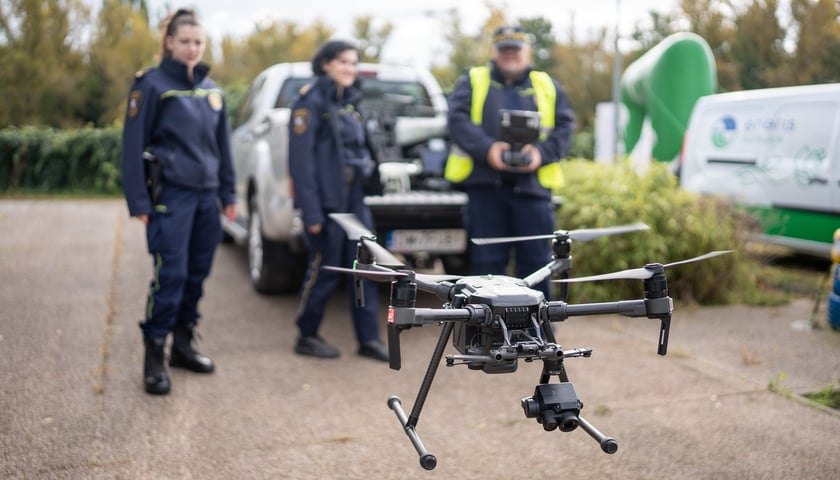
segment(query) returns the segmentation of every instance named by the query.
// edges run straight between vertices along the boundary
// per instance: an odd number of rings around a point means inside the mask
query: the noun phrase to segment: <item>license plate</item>
[[[441,253],[460,253],[465,251],[466,245],[466,232],[461,229],[407,229],[389,231],[386,236],[386,248],[395,253],[411,253],[418,252]]]

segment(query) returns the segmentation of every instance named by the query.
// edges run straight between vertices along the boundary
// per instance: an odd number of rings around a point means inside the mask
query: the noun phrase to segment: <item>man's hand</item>
[[[509,151],[511,147],[509,143],[497,141],[492,144],[487,154],[487,162],[490,167],[496,170],[503,171],[508,170],[508,166],[502,161],[503,152]]]
[[[316,235],[320,234],[322,229],[322,225],[320,224],[314,224],[316,225],[311,225],[307,227],[307,232],[311,234],[312,235]]]
[[[149,221],[149,215],[147,214],[140,214],[133,217],[135,218],[142,222],[144,225],[148,225]]]
[[[532,144],[529,144],[523,147],[521,151],[523,154],[530,155],[531,161],[527,166],[520,167],[525,171],[530,172],[534,172],[541,166],[542,162],[541,153],[539,149]]]

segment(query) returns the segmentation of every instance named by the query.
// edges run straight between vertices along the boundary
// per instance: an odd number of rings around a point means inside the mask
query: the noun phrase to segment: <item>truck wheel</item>
[[[265,294],[293,292],[298,289],[302,281],[305,270],[305,260],[292,253],[286,243],[268,240],[263,236],[260,216],[255,199],[251,197],[250,201],[249,232],[247,247],[250,279],[255,291]]]

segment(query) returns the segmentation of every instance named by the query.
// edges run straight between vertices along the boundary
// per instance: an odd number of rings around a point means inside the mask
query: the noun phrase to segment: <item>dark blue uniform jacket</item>
[[[520,78],[508,85],[495,67],[491,63],[491,82],[484,106],[482,124],[476,126],[471,119],[472,89],[468,73],[461,76],[449,98],[449,110],[448,123],[450,138],[473,159],[474,166],[472,174],[463,183],[457,184],[464,187],[512,185],[516,192],[543,197],[550,197],[550,192],[538,183],[536,174],[501,172],[490,168],[486,159],[491,145],[498,139],[499,133],[498,111],[502,109],[537,111],[536,99],[533,92],[533,86],[529,76],[531,70],[527,69]],[[546,139],[535,144],[541,153],[543,165],[558,161],[566,156],[574,126],[573,112],[563,89],[554,81],[556,92],[554,127]]]
[[[372,155],[359,105],[362,95],[356,86],[345,89],[341,98],[336,97],[337,85],[325,74],[306,87],[293,103],[289,127],[289,167],[294,189],[295,206],[301,209],[305,226],[324,224],[328,213],[347,211],[348,185],[344,167],[355,168],[357,183],[368,177],[368,184],[377,184],[378,178],[375,166],[371,167]],[[334,132],[330,115],[330,107],[334,110],[339,131],[337,136]],[[337,147],[340,140],[342,148]]]
[[[224,206],[235,203],[234,173],[232,164],[227,114],[221,90],[207,76],[210,67],[202,63],[194,68],[193,81],[189,81],[186,65],[166,56],[157,67],[138,73],[130,92],[123,132],[122,157],[122,183],[131,216],[151,213],[153,206],[145,188],[142,154],[147,149],[161,160],[163,182],[197,190],[218,189],[220,198]]]

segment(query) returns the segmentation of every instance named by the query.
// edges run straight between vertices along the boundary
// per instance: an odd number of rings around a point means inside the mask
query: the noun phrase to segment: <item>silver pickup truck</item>
[[[359,64],[359,75],[371,139],[380,159],[380,173],[385,193],[381,196],[368,196],[366,201],[373,213],[378,240],[393,252],[403,255],[408,265],[421,266],[439,258],[449,273],[467,273],[467,239],[461,223],[461,211],[466,202],[465,194],[450,189],[442,174],[447,147],[446,100],[438,84],[429,72],[408,67],[373,64]],[[288,173],[288,126],[291,104],[301,88],[312,80],[310,62],[276,64],[268,68],[257,76],[242,104],[233,125],[232,144],[239,202],[236,222],[222,221],[226,237],[247,246],[250,277],[254,288],[261,293],[289,292],[298,288],[305,271],[307,253],[302,241],[302,222],[290,196],[291,182]]]

